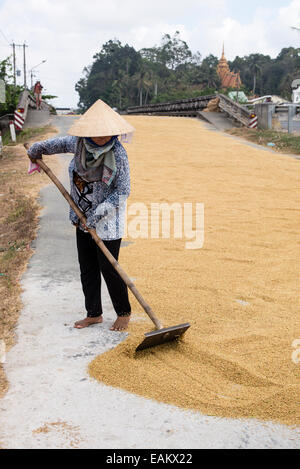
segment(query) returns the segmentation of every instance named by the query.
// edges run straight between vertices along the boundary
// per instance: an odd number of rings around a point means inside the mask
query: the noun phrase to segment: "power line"
[[[27,85],[26,76],[26,47],[28,47],[25,43],[25,42],[22,44],[15,44],[14,41],[11,45],[13,50],[13,66],[14,84],[15,88],[16,86],[16,47],[24,49],[23,50],[23,58],[24,76],[24,84],[25,90]]]
[[[27,76],[26,67],[26,48],[29,46],[25,44],[25,40],[23,44],[17,44],[13,41],[11,45],[10,43],[2,30],[0,28],[0,32],[3,37],[10,47],[12,47],[13,51],[13,63],[14,85],[16,88],[16,47],[22,48],[23,50],[23,58],[24,78],[24,86],[26,90],[27,85],[26,74]]]
[[[0,28],[0,32],[3,37],[8,44],[10,45],[9,41],[8,40],[2,30]]]
[[[13,68],[14,84],[14,89],[16,89],[16,58],[15,47],[15,43],[12,44],[13,52]]]
[[[6,45],[2,39],[0,38],[1,43],[0,41],[1,47],[6,48],[10,48],[11,46],[10,45]]]

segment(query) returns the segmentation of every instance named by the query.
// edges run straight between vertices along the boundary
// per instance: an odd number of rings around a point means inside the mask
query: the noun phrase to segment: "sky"
[[[11,43],[27,44],[26,52],[27,70],[32,70],[34,82],[39,79],[44,87],[44,93],[58,96],[51,104],[60,107],[77,107],[78,95],[75,90],[75,83],[82,77],[83,68],[93,62],[93,55],[101,50],[101,45],[111,39],[118,38],[123,44],[127,43],[137,50],[159,44],[164,33],[174,34],[177,29],[193,52],[199,51],[203,58],[211,53],[217,56],[221,56],[223,40],[225,44],[225,55],[229,60],[252,53],[263,53],[275,58],[283,47],[300,47],[300,32],[292,30],[291,26],[300,27],[300,0],[197,0],[117,0],[8,0],[0,0],[0,61],[12,53]],[[17,47],[17,67],[21,72],[18,82],[23,84],[23,50]],[[30,72],[26,82],[30,84]]]

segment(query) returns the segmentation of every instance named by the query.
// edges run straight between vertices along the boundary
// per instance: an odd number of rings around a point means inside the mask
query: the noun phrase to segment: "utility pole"
[[[15,48],[15,44],[13,41],[12,45],[13,51],[13,67],[14,83],[14,87],[16,90],[16,59]]]
[[[26,47],[28,47],[25,43],[21,44],[15,44],[14,41],[11,45],[13,49],[13,60],[14,86],[16,89],[16,47],[20,47],[23,48],[23,60],[24,78],[24,88],[26,89],[27,84],[26,75]]]
[[[24,75],[24,87],[25,91],[27,87],[26,74],[26,47],[29,47],[25,45],[25,42],[23,45],[23,59]]]

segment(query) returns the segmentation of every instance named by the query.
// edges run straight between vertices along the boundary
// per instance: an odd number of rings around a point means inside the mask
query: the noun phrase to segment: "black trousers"
[[[131,311],[131,307],[129,302],[127,286],[97,245],[89,233],[85,233],[77,227],[76,234],[77,246],[81,277],[82,288],[85,298],[85,305],[88,317],[97,317],[102,315],[101,290],[101,272],[104,278],[115,310],[118,316],[125,316],[129,315]],[[121,239],[109,241],[103,241],[105,245],[114,257],[118,260],[119,252],[121,243]]]

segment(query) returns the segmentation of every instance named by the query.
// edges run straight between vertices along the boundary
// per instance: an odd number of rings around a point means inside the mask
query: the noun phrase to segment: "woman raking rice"
[[[87,317],[75,323],[74,327],[81,329],[102,321],[101,282],[101,274],[103,275],[117,318],[110,330],[120,331],[126,329],[130,320],[131,308],[128,297],[127,286],[92,238],[86,227],[94,228],[101,239],[114,257],[118,259],[121,242],[124,231],[126,201],[130,192],[130,174],[127,153],[117,136],[131,135],[135,129],[103,101],[99,100],[74,123],[69,132],[70,136],[55,138],[35,143],[28,149],[28,155],[33,163],[44,155],[64,153],[73,153],[74,157],[69,166],[69,173],[71,189],[71,196],[86,217],[86,226],[82,224],[71,208],[69,219],[76,228],[76,238],[82,288],[85,299],[85,305]]]

